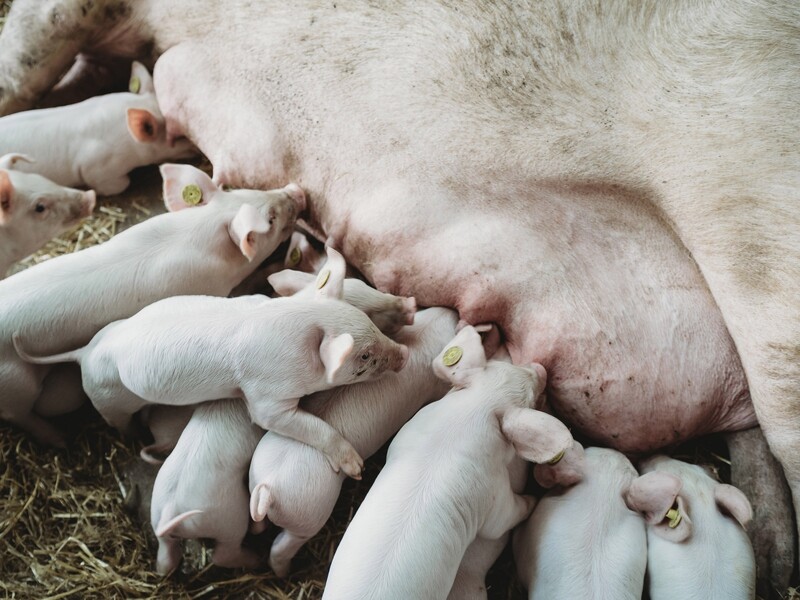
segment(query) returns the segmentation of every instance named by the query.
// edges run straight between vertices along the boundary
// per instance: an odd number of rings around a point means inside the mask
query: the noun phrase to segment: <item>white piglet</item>
[[[159,543],[157,569],[159,573],[166,574],[177,567],[181,558],[182,539],[210,538],[216,541],[212,559],[217,566],[256,568],[260,561],[255,553],[242,548],[242,542],[248,530],[249,523],[247,487],[244,480],[251,457],[264,431],[251,423],[247,409],[243,401],[230,399],[200,404],[193,413],[176,446],[159,471],[154,484],[151,505],[151,523]]]
[[[328,600],[354,600],[395,598],[446,599],[467,548],[478,538],[493,540],[501,537],[530,514],[535,500],[515,493],[509,478],[509,464],[517,454],[528,460],[539,462],[549,461],[571,446],[573,440],[567,428],[553,417],[532,408],[545,383],[546,374],[540,364],[526,369],[495,360],[487,361],[478,331],[467,325],[433,362],[435,373],[455,386],[444,398],[423,408],[401,429],[390,446],[385,465],[345,533],[334,558],[323,597]]]
[[[12,264],[33,253],[55,236],[65,231],[93,212],[96,198],[94,190],[82,191],[61,186],[38,174],[19,171],[18,166],[29,161],[29,157],[17,154],[8,154],[0,157],[0,279],[4,278]]]
[[[408,349],[383,335],[364,313],[340,300],[345,267],[344,258],[329,248],[329,267],[321,272],[317,297],[309,300],[290,298],[269,299],[263,296],[220,298],[197,296],[179,296],[156,302],[128,319],[112,323],[99,332],[85,348],[54,356],[37,359],[26,354],[16,335],[14,340],[21,357],[34,363],[77,361],[81,366],[84,389],[99,412],[113,426],[126,431],[132,415],[149,403],[181,405],[232,397],[245,398],[253,421],[262,427],[312,445],[324,452],[335,470],[343,469],[349,476],[360,477],[363,461],[348,441],[323,420],[297,407],[301,397],[314,392],[376,377],[388,370],[400,371],[407,360]]]
[[[42,441],[58,444],[63,442],[55,428],[32,411],[39,396],[53,396],[47,388],[47,368],[22,361],[12,345],[12,334],[17,332],[29,352],[47,355],[86,345],[99,330],[111,322],[128,317],[159,299],[181,294],[203,294],[225,296],[284,240],[290,236],[298,213],[305,208],[304,194],[295,184],[273,191],[239,190],[222,192],[205,173],[187,165],[162,165],[165,202],[170,213],[156,216],[123,232],[103,244],[50,260],[0,281],[0,407],[0,416],[28,430]],[[48,414],[57,414],[57,402],[48,402]],[[196,208],[188,208],[187,201],[201,204]]]
[[[583,478],[571,487],[552,490],[541,498],[531,516],[514,534],[514,557],[520,579],[528,590],[530,599],[571,600],[578,598],[589,600],[639,600],[642,596],[647,559],[647,540],[644,521],[639,514],[626,507],[624,495],[639,474],[624,455],[614,450],[593,447],[585,449],[585,464]],[[536,466],[537,480],[549,487],[557,477],[561,464]],[[576,441],[575,447],[583,455],[583,450]]]
[[[135,168],[168,160],[189,157],[197,152],[187,139],[168,140],[165,123],[157,102],[151,76],[145,67],[136,61],[132,65],[131,88],[136,91],[101,95],[73,105],[22,112],[0,118],[0,154],[14,152],[27,155],[32,161],[20,162],[19,169],[40,174],[62,185],[92,187],[99,195],[121,194],[130,184],[128,173]]]
[[[323,419],[350,441],[361,456],[367,458],[376,452],[421,406],[444,395],[448,389],[447,384],[435,376],[429,365],[445,343],[453,338],[458,318],[453,310],[435,307],[418,313],[415,325],[403,329],[394,339],[408,347],[409,357],[406,367],[399,373],[388,373],[376,381],[358,383],[320,392],[303,399],[302,407]],[[255,522],[268,521],[284,529],[273,543],[270,555],[270,565],[279,576],[288,576],[291,559],[305,542],[321,530],[330,515],[339,496],[343,477],[332,472],[324,455],[317,449],[273,432],[267,432],[259,443],[250,466],[251,515]]]
[[[755,596],[755,558],[748,535],[743,528],[752,518],[751,504],[738,488],[717,482],[701,467],[663,456],[655,456],[640,463],[639,470],[642,475],[633,482],[626,496],[628,506],[642,514],[647,522],[649,595],[652,600],[671,600],[675,598],[701,598],[705,600],[752,600]]]

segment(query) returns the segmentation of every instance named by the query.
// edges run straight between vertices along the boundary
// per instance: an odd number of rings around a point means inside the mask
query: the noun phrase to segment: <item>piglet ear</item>
[[[131,76],[129,82],[129,92],[136,94],[143,94],[154,93],[155,91],[152,77],[147,68],[141,63],[137,61],[133,61],[131,68]]]
[[[729,514],[744,527],[752,520],[753,514],[751,505],[744,493],[734,486],[727,484],[720,484],[715,487],[714,495],[716,503],[722,512]]]
[[[129,108],[127,111],[127,125],[130,133],[134,140],[141,143],[153,143],[158,139],[162,132],[162,123],[152,113],[145,109]]]
[[[436,376],[443,380],[448,382],[457,389],[461,389],[467,386],[473,374],[486,367],[486,356],[480,335],[475,328],[469,325],[465,325],[432,362],[432,367]]]
[[[29,156],[24,154],[14,153],[10,153],[0,157],[0,169],[4,169],[9,170],[14,168],[16,164],[20,161],[30,163],[35,163],[35,159]]]
[[[257,236],[268,232],[271,226],[265,219],[251,204],[243,204],[229,224],[229,233],[233,241],[240,249],[243,255],[251,262],[256,256],[258,250],[257,243]]]
[[[679,543],[689,538],[692,532],[692,523],[686,510],[685,502],[679,495],[682,488],[682,482],[680,478],[672,474],[661,471],[652,471],[637,478],[623,494],[624,501],[629,509],[640,513],[655,534],[669,541]]]
[[[354,347],[354,338],[349,334],[345,333],[335,337],[328,335],[325,336],[320,346],[320,358],[325,368],[326,378],[326,382],[330,385],[334,385],[337,380],[337,375],[339,371],[353,351]]]
[[[190,165],[166,163],[161,165],[159,169],[163,179],[163,196],[166,207],[171,213],[189,207],[207,204],[212,198],[214,194],[220,190],[206,173]]]
[[[543,412],[527,408],[520,408],[516,407],[508,410],[502,414],[500,423],[502,432],[513,446],[519,456],[528,461],[536,463],[545,463],[560,459],[573,444],[573,439],[567,427],[556,418]]]
[[[571,447],[561,454],[557,455],[549,461],[534,466],[534,478],[543,488],[551,488],[557,486],[566,487],[581,482],[586,472],[585,454],[582,445],[575,440]]]
[[[5,225],[10,221],[15,205],[14,193],[15,191],[8,174],[6,170],[0,170],[0,225]]]
[[[314,275],[290,269],[286,269],[268,276],[268,281],[278,295],[283,296],[292,296],[304,289],[314,282],[315,278]]]
[[[337,251],[328,245],[326,248],[327,256],[327,260],[318,274],[316,280],[316,284],[317,290],[316,295],[317,299],[342,299],[343,295],[343,283],[346,271],[346,263],[343,256]]]

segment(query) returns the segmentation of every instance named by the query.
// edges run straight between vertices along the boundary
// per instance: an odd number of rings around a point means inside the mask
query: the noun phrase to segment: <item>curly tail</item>
[[[155,532],[156,536],[160,538],[163,537],[169,533],[178,525],[186,519],[192,516],[202,513],[202,510],[191,510],[176,516],[169,520],[165,524],[163,516],[157,527]]]
[[[250,501],[250,511],[252,520],[256,522],[263,521],[267,516],[267,514],[273,503],[273,499],[269,489],[265,483],[260,483],[253,490]]]
[[[27,362],[35,364],[52,364],[68,362],[79,362],[83,348],[78,349],[54,355],[41,357],[36,357],[29,354],[23,349],[19,333],[15,331],[12,335],[12,339],[15,350],[21,359]]]

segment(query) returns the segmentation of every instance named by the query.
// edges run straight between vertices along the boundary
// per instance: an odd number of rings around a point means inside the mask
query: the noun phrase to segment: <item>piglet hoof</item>
[[[339,445],[337,449],[329,455],[328,459],[336,474],[343,470],[346,475],[354,479],[360,480],[364,464],[363,460],[360,456],[350,444],[343,440],[343,443]]]

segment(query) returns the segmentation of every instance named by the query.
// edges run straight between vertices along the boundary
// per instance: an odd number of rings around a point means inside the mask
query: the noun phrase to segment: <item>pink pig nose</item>
[[[93,211],[96,205],[96,194],[94,190],[89,190],[83,193],[84,201],[82,215],[85,217],[90,215]]]
[[[284,187],[284,191],[294,200],[298,208],[298,213],[303,213],[307,207],[306,197],[305,193],[300,186],[295,183],[290,183]]]

